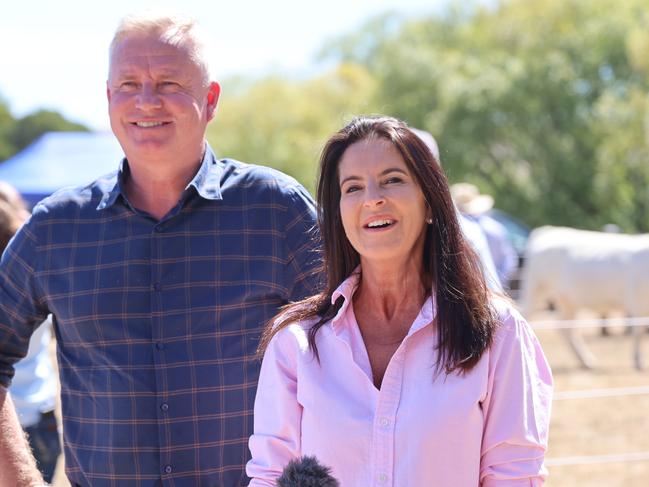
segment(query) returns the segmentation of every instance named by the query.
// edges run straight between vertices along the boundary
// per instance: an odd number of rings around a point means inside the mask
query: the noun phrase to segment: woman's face
[[[340,211],[345,232],[350,243],[361,256],[361,261],[385,261],[395,265],[411,259],[423,259],[424,232],[430,212],[427,208],[424,196],[417,182],[397,149],[389,140],[382,138],[374,138],[359,141],[349,146],[343,154],[338,167],[340,190]]]

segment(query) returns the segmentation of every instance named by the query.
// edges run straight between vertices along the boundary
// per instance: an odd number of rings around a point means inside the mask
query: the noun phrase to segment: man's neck
[[[129,164],[130,173],[125,182],[125,192],[130,203],[137,209],[148,213],[158,220],[162,219],[178,202],[183,192],[189,183],[194,177],[200,166],[201,160],[192,165],[188,164],[175,166],[170,164],[161,164],[156,167],[150,164]]]

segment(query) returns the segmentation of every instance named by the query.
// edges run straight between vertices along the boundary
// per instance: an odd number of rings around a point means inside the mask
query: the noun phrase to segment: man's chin
[[[125,151],[126,156],[129,161],[135,159],[168,157],[170,153],[171,143],[169,139],[153,139],[130,141],[126,144],[122,144]]]

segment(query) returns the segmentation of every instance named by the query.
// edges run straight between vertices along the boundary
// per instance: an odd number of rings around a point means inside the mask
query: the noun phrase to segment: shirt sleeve
[[[285,244],[287,248],[288,261],[285,270],[285,278],[286,286],[289,290],[288,301],[296,301],[320,292],[322,280],[321,271],[320,238],[317,230],[315,205],[310,195],[303,187],[298,185],[290,190],[289,197],[288,219],[285,229]]]
[[[537,339],[527,322],[515,311],[507,310],[489,353],[490,366],[488,392],[483,405],[485,420],[481,456],[480,477],[481,487],[532,487],[541,486],[548,475],[543,463],[547,447],[553,385],[551,371]]]
[[[38,257],[36,249],[36,237],[34,231],[36,224],[33,216],[19,231],[11,241],[2,256],[0,264],[0,383],[3,387],[8,388],[14,375],[14,369],[13,365],[27,354],[31,335],[37,326],[44,321],[47,316],[48,312],[36,281],[35,268]]]
[[[283,469],[291,459],[299,456],[301,447],[301,428],[302,408],[297,399],[297,363],[298,345],[290,329],[299,325],[293,325],[283,330],[272,339],[264,355],[254,407],[254,432],[248,441],[252,457],[246,467],[246,473],[252,480],[249,487],[275,486],[276,479],[281,475]]]

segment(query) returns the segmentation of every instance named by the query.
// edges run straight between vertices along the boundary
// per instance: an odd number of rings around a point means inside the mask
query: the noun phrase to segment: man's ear
[[[216,82],[211,82],[208,89],[207,98],[207,120],[210,121],[214,117],[220,94],[221,89],[219,84]]]
[[[110,103],[111,99],[111,93],[108,81],[106,81],[106,93],[108,102]]]

